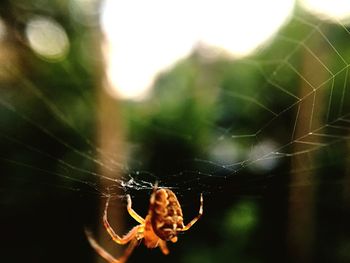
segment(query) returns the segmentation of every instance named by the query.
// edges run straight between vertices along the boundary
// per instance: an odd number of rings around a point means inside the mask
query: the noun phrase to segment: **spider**
[[[186,225],[183,222],[183,213],[179,202],[174,192],[169,189],[160,187],[159,189],[156,184],[151,195],[148,213],[145,220],[132,209],[132,203],[130,195],[127,195],[127,210],[131,217],[135,219],[139,224],[131,229],[127,234],[121,237],[113,230],[108,221],[107,211],[108,209],[110,197],[107,199],[104,211],[103,219],[104,227],[114,242],[121,245],[129,244],[123,255],[118,259],[115,258],[97,243],[97,242],[92,236],[91,232],[86,229],[86,234],[90,244],[102,258],[111,263],[121,263],[126,261],[134,249],[140,242],[143,238],[146,247],[151,249],[159,247],[163,254],[165,255],[169,254],[166,241],[176,242],[178,233],[180,233],[189,230],[203,214],[203,197],[201,193],[200,198],[200,203],[199,214]]]

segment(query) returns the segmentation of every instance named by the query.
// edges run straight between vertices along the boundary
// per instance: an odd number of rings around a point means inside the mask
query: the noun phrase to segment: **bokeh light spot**
[[[226,230],[233,234],[246,234],[249,232],[256,226],[257,222],[257,208],[255,204],[253,202],[242,200],[242,201],[232,208],[229,212],[226,220]]]
[[[69,41],[66,33],[63,27],[58,23],[51,18],[41,17],[33,17],[28,23],[26,29],[26,34],[29,44],[33,51],[42,57],[48,60],[53,61],[58,61],[64,59],[69,49]]]
[[[342,23],[350,23],[350,1],[348,0],[300,0],[302,6],[307,10],[317,15],[322,19],[327,19],[337,21],[342,21]]]
[[[4,23],[1,18],[0,16],[0,41],[3,40],[6,34],[6,28]]]
[[[138,99],[147,97],[151,89],[154,80],[159,73],[167,69],[181,59],[189,55],[195,47],[206,45],[235,58],[240,58],[250,54],[266,41],[271,38],[288,19],[292,13],[295,0],[266,0],[228,1],[224,0],[212,1],[184,0],[165,2],[160,0],[138,1],[133,0],[123,1],[105,0],[102,10],[102,18],[101,22],[108,44],[106,51],[107,63],[107,74],[112,87],[119,98],[128,99]]]
[[[271,140],[265,140],[260,143],[255,145],[251,150],[248,156],[249,160],[254,160],[254,163],[251,164],[249,168],[252,172],[257,173],[263,173],[268,172],[272,170],[277,166],[279,162],[279,158],[274,158],[275,156],[273,154],[275,150],[279,148],[278,147],[277,143]]]

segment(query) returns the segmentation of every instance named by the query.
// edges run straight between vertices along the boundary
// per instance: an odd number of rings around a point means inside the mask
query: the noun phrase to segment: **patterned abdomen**
[[[163,240],[167,241],[172,240],[170,241],[176,242],[177,232],[181,230],[184,226],[183,221],[183,216],[181,208],[176,196],[170,189],[160,188],[154,192],[150,202],[151,222],[153,229],[157,236]]]

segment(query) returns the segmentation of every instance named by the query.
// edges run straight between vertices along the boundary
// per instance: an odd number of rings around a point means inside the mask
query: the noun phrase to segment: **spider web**
[[[17,80],[0,91],[0,141],[2,149],[0,156],[2,178],[0,193],[2,204],[22,204],[28,199],[41,200],[51,194],[50,190],[63,196],[68,193],[90,206],[98,198],[112,195],[114,199],[123,199],[118,208],[124,208],[126,194],[147,199],[155,183],[171,188],[180,198],[191,195],[191,200],[184,203],[185,210],[190,203],[197,207],[199,194],[203,192],[206,214],[206,205],[219,195],[226,201],[228,193],[233,199],[238,197],[260,198],[273,189],[277,191],[321,184],[328,186],[345,185],[348,181],[350,123],[349,50],[350,30],[341,22],[322,21],[298,10],[292,17],[291,21],[267,44],[250,57],[238,60],[212,55],[207,47],[200,47],[190,56],[159,76],[155,83],[153,97],[143,102],[120,102],[122,120],[115,118],[126,126],[126,139],[106,151],[96,140],[97,134],[95,122],[97,118],[96,93],[88,93],[75,77],[74,71],[66,66],[55,68],[57,72],[74,83],[68,97],[60,95],[60,83],[50,83],[52,90],[45,90],[47,85],[23,75],[18,68],[10,64],[0,66],[0,73]]]
[[[30,143],[30,139],[18,138],[9,133],[6,127],[1,127],[1,139],[11,146],[28,152],[41,162],[48,160],[55,160],[59,168],[55,171],[49,170],[35,162],[28,162],[2,154],[1,161],[20,167],[40,173],[59,177],[76,183],[74,187],[68,186],[69,191],[90,191],[99,195],[106,195],[115,188],[121,188],[125,193],[135,190],[149,190],[157,180],[160,184],[179,190],[186,190],[210,194],[220,190],[226,183],[238,180],[237,188],[255,187],[259,181],[264,180],[272,176],[281,177],[292,171],[280,171],[279,167],[292,159],[298,160],[309,159],[320,151],[325,159],[321,162],[306,162],[291,173],[322,169],[322,167],[346,161],[347,155],[337,159],[326,155],[349,140],[350,119],[349,100],[350,93],[348,85],[349,74],[348,49],[346,43],[350,38],[350,31],[341,23],[332,24],[299,14],[295,14],[291,22],[280,31],[271,43],[249,58],[234,62],[224,58],[218,58],[219,62],[207,61],[198,54],[199,65],[207,65],[228,71],[223,82],[218,81],[212,76],[210,84],[216,86],[204,87],[203,91],[216,98],[208,101],[207,107],[214,111],[199,115],[202,125],[209,134],[200,148],[190,159],[176,159],[170,154],[171,158],[169,170],[156,172],[147,166],[145,156],[138,157],[146,150],[146,144],[139,139],[130,140],[131,149],[127,162],[121,162],[112,154],[108,154],[98,147],[94,141],[83,134],[71,119],[66,109],[60,108],[59,103],[45,94],[37,85],[24,77],[13,67],[5,68],[9,73],[19,80],[20,86],[42,103],[37,109],[22,108],[17,102],[18,94],[2,94],[0,102],[3,111],[9,113],[19,127],[22,125],[29,126],[32,132],[57,143],[74,154],[74,162],[57,156],[46,149],[40,149]],[[176,120],[173,124],[169,121],[156,125],[143,123],[136,117],[135,122],[153,132],[180,138],[191,143],[198,139],[183,129],[174,128],[178,120],[172,116],[166,118]],[[68,139],[51,128],[46,127],[35,115],[42,109],[47,111],[47,115],[59,126],[74,134],[78,142]],[[141,107],[150,106],[156,107],[156,103],[165,104],[169,97],[155,94],[155,98],[141,103]],[[122,176],[118,179],[103,175],[90,167],[100,166],[110,171],[122,171]],[[165,72],[156,84],[156,90],[166,89],[167,79],[172,72]],[[244,83],[249,77],[239,78],[240,70],[245,74],[252,74],[261,80]],[[200,95],[187,95],[182,93],[186,100],[193,99],[198,103]],[[106,180],[110,185],[107,189],[99,185],[99,180]],[[187,62],[181,62],[174,69],[181,68]],[[125,107],[137,109],[137,103]],[[334,42],[342,36],[344,43]],[[79,184],[91,188],[81,190]],[[154,110],[155,115],[160,113]]]

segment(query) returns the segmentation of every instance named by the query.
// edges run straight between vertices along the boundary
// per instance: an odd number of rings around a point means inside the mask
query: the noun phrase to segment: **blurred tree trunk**
[[[3,34],[0,39],[0,86],[7,87],[14,83],[16,84],[20,82],[17,75],[21,73],[23,70],[30,71],[24,67],[28,67],[27,59],[25,51],[27,47],[23,43],[20,39],[20,33],[16,27],[18,23],[13,11],[14,8],[12,6],[11,1],[4,1],[0,6],[0,23],[2,23],[3,29]]]
[[[297,109],[294,136],[293,140],[302,141],[302,143],[294,143],[292,152],[297,153],[307,150],[307,153],[293,155],[291,162],[291,169],[288,220],[288,254],[289,262],[296,262],[300,263],[305,262],[309,263],[314,261],[315,229],[315,193],[317,185],[317,181],[312,167],[316,166],[317,158],[317,151],[310,150],[321,143],[320,138],[309,133],[314,131],[324,125],[323,115],[327,105],[325,101],[325,88],[320,88],[314,91],[313,88],[318,88],[325,81],[329,78],[329,74],[321,63],[307,49],[303,49],[301,75],[305,77],[308,82],[301,79],[300,91],[298,97],[303,99],[299,104]],[[319,34],[315,34],[306,44],[316,54],[317,58],[325,59],[326,54],[322,46],[318,46],[321,37]]]
[[[104,78],[106,77],[101,77],[101,84],[98,90],[97,99],[98,109],[97,118],[98,116],[97,138],[99,151],[98,153],[98,158],[104,165],[99,167],[99,174],[105,177],[117,179],[121,176],[122,171],[120,167],[116,167],[116,163],[120,164],[124,163],[120,156],[125,156],[123,153],[123,129],[119,109],[118,101],[110,96],[107,91],[108,89],[107,82]],[[106,201],[103,197],[100,202],[100,210],[98,215],[102,216],[98,220],[99,231],[99,236],[98,240],[102,247],[104,248],[118,259],[121,253],[121,248],[112,241],[102,224],[102,217]],[[112,226],[117,225],[118,227],[117,233],[121,233],[124,230],[122,217],[118,210],[114,209],[108,209],[108,216]],[[102,188],[107,190],[111,185],[111,181],[107,181],[101,178],[100,185]],[[105,260],[98,256],[97,262],[105,263]],[[118,195],[118,188],[114,189],[112,195]],[[106,76],[102,72],[101,76]]]
[[[345,173],[343,187],[343,200],[345,208],[344,207],[345,211],[347,211],[346,215],[349,219],[350,217],[350,158],[348,158],[347,157],[347,162],[344,164],[346,165],[345,169]],[[350,155],[350,141],[348,141],[347,144],[347,156],[349,157]]]

